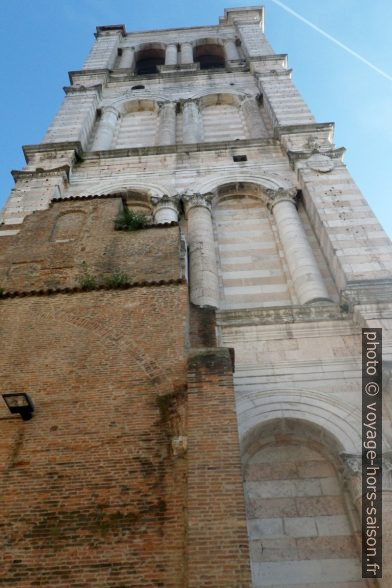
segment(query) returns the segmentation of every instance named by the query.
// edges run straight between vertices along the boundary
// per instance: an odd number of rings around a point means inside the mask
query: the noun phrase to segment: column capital
[[[340,456],[342,462],[341,471],[343,479],[346,480],[351,477],[356,476],[360,474],[362,470],[362,454],[355,454],[341,453]]]
[[[286,189],[281,187],[277,189],[266,189],[265,192],[267,196],[267,201],[266,203],[270,211],[272,211],[275,205],[281,202],[286,201],[290,202],[294,205],[296,205],[297,188],[294,187]]]
[[[182,110],[187,106],[193,105],[194,104],[198,109],[200,105],[200,99],[198,98],[184,98],[179,100],[179,103]]]
[[[177,207],[179,203],[180,199],[180,195],[176,194],[171,196],[167,194],[165,194],[161,196],[155,195],[151,196],[150,200],[154,208],[171,205]]]
[[[162,101],[157,101],[157,104],[160,110],[161,110],[167,107],[173,107],[175,108],[178,102],[166,100],[160,100]]]
[[[344,485],[349,491],[355,505],[362,498],[362,480],[361,476],[362,468],[362,454],[356,454],[340,453],[341,464],[339,468]]]
[[[155,195],[151,197],[151,201],[153,206],[153,212],[154,222],[157,224],[167,223],[178,222],[179,210],[179,196],[177,195],[170,196],[166,194],[162,196]]]
[[[202,193],[195,193],[193,194],[186,194],[182,196],[182,200],[184,204],[186,213],[187,215],[191,209],[197,207],[203,207],[210,211],[211,211],[211,202],[213,198],[213,193],[200,194]]]
[[[118,118],[120,114],[119,110],[115,107],[112,105],[109,105],[101,107],[101,116],[103,116],[107,114],[113,114]]]

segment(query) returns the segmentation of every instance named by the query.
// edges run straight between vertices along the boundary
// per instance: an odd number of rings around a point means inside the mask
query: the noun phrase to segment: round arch
[[[239,91],[235,91],[230,87],[226,85],[223,85],[214,87],[214,91],[212,93],[211,89],[199,90],[190,95],[189,98],[202,100],[210,96],[215,96],[222,95],[232,97],[232,102],[226,102],[229,103],[234,103],[240,105],[243,100],[247,98],[251,97],[251,95],[247,93]]]
[[[149,111],[157,113],[159,109],[157,101],[150,97],[146,98],[142,97],[138,97],[133,99],[124,100],[119,104],[116,105],[116,107],[119,111],[122,116],[136,112],[145,111]]]
[[[135,68],[136,74],[143,75],[157,72],[157,66],[165,64],[165,55],[166,45],[162,43],[157,42],[153,43],[143,43],[135,46]]]
[[[241,104],[241,99],[237,94],[233,93],[220,93],[208,93],[204,94],[197,99],[201,108],[202,109],[210,106],[227,105],[236,106],[234,107],[240,108]]]
[[[141,182],[135,182],[134,178],[130,178],[130,182],[128,184],[124,178],[124,177],[116,181],[115,177],[111,177],[89,185],[85,185],[78,195],[83,196],[87,196],[92,194],[99,195],[104,195],[130,192],[147,194],[149,199],[154,196],[161,198],[165,195],[173,195],[172,191],[166,184],[165,186],[151,183]],[[77,195],[74,190],[71,195]]]
[[[247,184],[247,188],[251,189],[252,185],[260,191],[260,197],[264,190],[269,189],[275,190],[282,189],[288,190],[296,188],[295,177],[285,176],[278,174],[271,173],[265,174],[252,174],[247,170],[231,170],[225,169],[224,175],[220,176],[206,174],[189,187],[188,191],[194,193],[213,193],[216,199],[225,187],[229,188],[234,185],[237,185],[239,189],[244,189],[240,186]]]
[[[302,390],[290,391],[283,389],[274,389],[271,395],[271,391],[259,393],[248,394],[240,397],[237,406],[238,423],[240,436],[241,450],[245,456],[256,436],[262,435],[264,430],[268,431],[269,423],[287,420],[301,421],[313,430],[319,431],[330,447],[334,447],[335,453],[361,454],[361,415],[359,406],[354,409],[351,405],[335,397],[306,389]]]

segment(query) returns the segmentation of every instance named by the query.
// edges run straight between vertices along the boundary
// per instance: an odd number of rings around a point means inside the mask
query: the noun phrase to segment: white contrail
[[[351,55],[364,63],[378,73],[387,79],[392,81],[392,76],[391,76],[373,64],[356,52],[311,22],[290,8],[279,0],[270,0],[274,3],[306,24],[310,27],[315,30],[328,39],[343,49]]]

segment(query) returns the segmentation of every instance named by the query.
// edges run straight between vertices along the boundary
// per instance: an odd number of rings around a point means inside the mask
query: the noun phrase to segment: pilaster
[[[112,69],[116,60],[117,52],[120,42],[122,36],[125,36],[125,29],[124,25],[115,25],[111,26],[107,26],[97,27],[95,37],[96,35],[96,41],[91,50],[83,66],[83,70],[98,69]]]
[[[93,125],[95,120],[96,112],[102,93],[102,86],[100,84],[87,87],[83,86],[73,86],[63,88],[66,94],[63,103],[45,135],[42,142],[47,143],[70,141],[79,141],[84,149],[86,148]]]

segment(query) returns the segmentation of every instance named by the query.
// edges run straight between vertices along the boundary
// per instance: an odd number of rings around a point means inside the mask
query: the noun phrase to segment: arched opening
[[[57,218],[51,234],[50,241],[59,242],[57,243],[73,241],[78,238],[82,229],[85,218],[85,214],[83,211],[73,210],[60,214]]]
[[[136,53],[135,60],[135,72],[137,75],[141,75],[154,74],[159,72],[157,66],[165,64],[165,52],[164,48],[160,45],[151,45],[140,50]]]
[[[222,93],[205,96],[200,99],[200,105],[203,128],[203,133],[204,141],[223,141],[241,139],[247,139],[246,126],[242,112],[240,100],[237,95]]]
[[[291,419],[274,419],[252,433],[246,444],[244,464],[244,484],[253,582],[254,586],[277,585],[282,587],[296,585],[306,588],[312,588],[322,582],[324,586],[361,585],[361,566],[356,535],[360,529],[357,521],[350,520],[345,494],[338,470],[337,447],[323,429],[303,421]]]
[[[119,121],[113,141],[114,148],[122,148],[145,147],[156,145],[156,138],[158,127],[158,109],[156,103],[150,100],[133,100],[123,105]]]
[[[194,61],[200,64],[200,70],[221,68],[225,68],[225,55],[223,46],[216,43],[207,42],[209,43],[201,44],[197,45],[194,49]]]
[[[213,211],[213,221],[218,254],[218,264],[221,308],[226,309],[252,308],[272,306],[286,306],[292,303],[286,274],[278,241],[276,240],[273,219],[262,198],[262,189],[257,185],[245,182],[228,184],[219,188]]]
[[[146,192],[130,189],[123,189],[114,193],[120,196],[122,200],[124,206],[136,213],[143,214],[147,216],[151,216],[152,208],[149,194]]]

